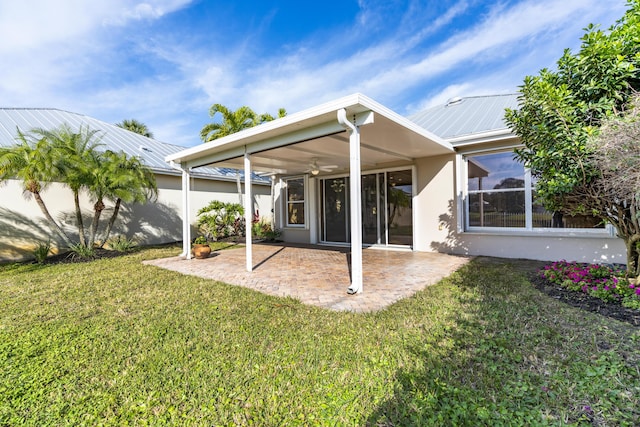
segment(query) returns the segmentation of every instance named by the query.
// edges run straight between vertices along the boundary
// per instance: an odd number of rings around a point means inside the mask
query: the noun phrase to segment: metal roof
[[[138,156],[143,162],[157,173],[162,174],[179,175],[180,171],[174,169],[164,160],[166,156],[182,151],[185,147],[166,143],[137,134],[109,123],[104,122],[88,116],[52,108],[0,108],[0,147],[8,147],[16,144],[17,128],[26,133],[34,128],[53,129],[65,123],[76,131],[82,126],[97,131],[105,150],[122,151],[131,156]],[[216,167],[203,167],[192,171],[192,175],[204,178],[223,180],[235,180],[239,171],[235,169]],[[269,183],[268,178],[255,175],[251,180],[259,183]],[[240,171],[242,178],[244,178],[244,171]]]
[[[510,130],[504,120],[505,108],[518,109],[517,93],[500,95],[462,97],[452,98],[444,105],[436,106],[408,116],[408,119],[423,127],[427,130],[446,140],[467,136],[502,130],[509,134]]]

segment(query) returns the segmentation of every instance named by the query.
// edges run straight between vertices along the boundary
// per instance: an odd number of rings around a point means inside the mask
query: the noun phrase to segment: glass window
[[[522,164],[515,159],[512,150],[494,153],[466,156],[467,175],[466,219],[468,228],[474,227],[519,228],[527,229],[540,228],[604,228],[604,224],[593,217],[587,216],[569,216],[546,211],[543,206],[536,202],[535,180]]]
[[[525,170],[523,165],[513,160],[513,152],[502,152],[493,154],[472,156],[467,157],[468,172],[467,176],[468,192],[468,225],[482,227],[526,227],[525,198]]]
[[[305,194],[304,179],[303,177],[286,179],[286,192],[287,214],[287,226],[305,226]]]
[[[533,190],[532,192],[533,204],[532,208],[533,228],[599,228],[601,229],[605,227],[604,222],[590,215],[574,215],[576,216],[564,215],[559,212],[549,212],[541,204],[536,202],[536,194],[535,189],[536,177],[531,177]]]

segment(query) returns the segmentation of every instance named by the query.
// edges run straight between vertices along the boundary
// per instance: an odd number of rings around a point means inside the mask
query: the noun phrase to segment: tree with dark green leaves
[[[590,160],[593,153],[600,148],[588,142],[597,135],[602,122],[624,111],[632,95],[640,89],[640,0],[629,0],[626,14],[606,32],[593,25],[587,26],[579,51],[574,53],[567,49],[558,61],[556,70],[542,69],[537,76],[527,76],[520,89],[519,110],[507,110],[506,117],[507,122],[524,144],[524,148],[516,150],[516,157],[529,167],[536,180],[536,191],[538,199],[548,210],[568,215],[585,214],[611,221],[611,215],[619,216],[621,211],[627,209],[624,202],[599,193],[597,181],[602,176],[599,170]],[[638,254],[633,248],[628,255],[628,268],[631,274],[638,275]],[[629,236],[613,222],[621,238],[627,241]]]
[[[213,104],[209,111],[210,117],[214,118],[219,113],[222,117],[221,122],[216,122],[207,124],[201,129],[200,136],[203,142],[209,142],[241,131],[275,119],[272,115],[266,113],[259,115],[254,112],[250,107],[243,106],[234,111],[229,109],[221,104]],[[286,110],[280,107],[277,119],[286,116]]]
[[[130,131],[144,136],[149,138],[153,138],[153,134],[144,123],[138,121],[134,119],[126,119],[121,122],[116,124],[116,126],[126,129]]]

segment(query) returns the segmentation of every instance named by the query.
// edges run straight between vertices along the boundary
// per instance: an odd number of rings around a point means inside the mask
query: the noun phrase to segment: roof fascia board
[[[222,151],[216,152],[198,157],[194,157],[190,160],[176,161],[180,163],[183,168],[190,169],[209,165],[223,161],[243,156],[245,152],[245,146],[238,146]]]
[[[477,133],[446,139],[447,142],[456,147],[464,145],[473,144],[484,142],[496,141],[515,138],[518,137],[509,129],[503,129],[499,130],[481,133]]]

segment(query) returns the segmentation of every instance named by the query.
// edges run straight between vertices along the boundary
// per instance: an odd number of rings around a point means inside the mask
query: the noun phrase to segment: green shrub
[[[281,236],[281,231],[277,229],[273,229],[269,221],[261,220],[257,221],[252,224],[252,232],[255,237],[263,239],[267,241],[275,241]]]
[[[71,253],[70,255],[72,258],[91,259],[95,257],[95,248],[91,247],[79,243],[70,246]]]
[[[33,252],[34,257],[37,263],[41,264],[45,261],[49,254],[51,250],[51,245],[50,241],[45,242],[47,243],[39,242]]]
[[[640,286],[626,277],[626,269],[622,266],[578,263],[561,260],[545,266],[538,274],[551,282],[577,292],[582,292],[609,302],[617,302],[628,308],[640,309]]]
[[[199,236],[195,238],[193,243],[196,244],[207,244],[207,239],[203,236]]]
[[[198,211],[198,226],[200,231],[208,241],[217,241],[218,239],[236,236],[243,236],[245,227],[244,213],[244,209],[242,205],[237,203],[226,203],[216,200],[214,200]]]
[[[110,249],[119,252],[130,252],[137,246],[137,242],[133,238],[129,239],[123,235],[119,235],[110,239],[106,242],[106,246]]]

